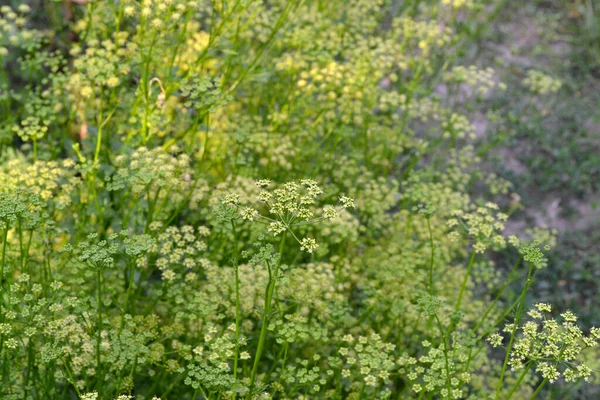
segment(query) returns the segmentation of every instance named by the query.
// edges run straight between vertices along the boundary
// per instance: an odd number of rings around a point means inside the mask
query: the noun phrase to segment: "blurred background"
[[[544,301],[577,311],[586,327],[600,324],[600,292],[600,64],[600,0],[566,0],[508,2],[476,41],[470,54],[475,64],[492,65],[508,88],[494,99],[495,107],[504,111],[508,123],[501,144],[487,154],[488,167],[511,182],[523,205],[511,218],[510,230],[521,231],[527,226],[544,226],[556,231],[557,241],[551,253],[549,268],[540,274],[534,294]],[[563,83],[559,91],[539,96],[516,89],[528,69],[540,70]]]
[[[504,111],[500,117],[506,123],[498,138],[487,138],[490,142],[499,141],[485,156],[487,167],[513,184],[523,206],[511,216],[508,228],[515,232],[522,232],[530,226],[546,227],[556,232],[556,242],[549,256],[549,266],[538,275],[532,295],[538,301],[549,302],[562,309],[573,309],[580,317],[580,321],[585,328],[600,324],[600,51],[600,0],[530,0],[526,1],[507,1],[466,54],[478,66],[492,65],[508,89],[495,97],[492,108]],[[561,81],[560,90],[540,96],[517,89],[530,68],[541,71]],[[600,396],[598,388],[588,387],[585,391],[570,394],[569,398],[591,399]],[[489,107],[478,112],[489,113]]]

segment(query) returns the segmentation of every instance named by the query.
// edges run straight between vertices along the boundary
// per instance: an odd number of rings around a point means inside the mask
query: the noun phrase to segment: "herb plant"
[[[33,8],[25,2],[0,7],[0,389],[1,399],[434,399],[535,399],[553,384],[575,384],[594,379],[600,330],[582,331],[573,313],[543,304],[530,305],[529,291],[537,273],[545,267],[552,234],[513,235],[505,232],[505,223],[516,208],[511,183],[481,169],[478,132],[468,110],[506,88],[489,66],[463,65],[461,55],[470,47],[472,36],[496,12],[479,1],[287,0],[154,0],[64,1]],[[522,83],[539,97],[560,89],[561,81],[532,70]]]

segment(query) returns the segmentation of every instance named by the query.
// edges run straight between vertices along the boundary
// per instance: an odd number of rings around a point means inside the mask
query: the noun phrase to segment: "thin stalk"
[[[269,282],[265,291],[265,295],[264,310],[261,329],[260,331],[259,340],[251,374],[251,391],[255,385],[255,381],[265,341],[268,328],[269,319],[269,315],[271,311],[271,304],[275,286],[276,281],[274,276],[271,276]]]
[[[29,259],[29,254],[31,246],[33,233],[33,230],[30,230],[30,232],[26,247],[24,254],[22,258],[22,270],[28,272],[26,273],[30,273],[30,272],[27,267],[27,266]]]
[[[438,316],[434,315],[438,328],[442,337],[442,341],[444,348],[445,363],[446,377],[446,384],[448,393],[451,393],[450,371],[449,367],[448,352],[448,347],[446,335]]]
[[[25,394],[27,392],[27,388],[30,380],[33,367],[33,360],[34,356],[33,351],[33,338],[30,338],[27,348],[27,367],[25,379],[23,386],[23,390]]]
[[[523,257],[519,257],[515,263],[505,282],[502,286],[492,302],[488,307],[485,312],[472,330],[475,335],[481,326],[486,320],[488,315],[494,308],[499,299],[508,285],[514,281],[509,279],[513,274],[520,263]],[[465,373],[467,371],[473,358],[473,348],[470,348],[467,362],[464,369]],[[502,319],[495,323],[492,327],[493,328],[499,324],[503,319],[514,307],[516,304],[514,302],[508,310],[509,311],[504,313]],[[490,329],[488,327],[488,331],[478,337],[478,340],[484,338],[489,333]],[[479,352],[477,350],[476,356]]]
[[[528,273],[526,284],[522,293],[521,293],[519,306],[516,313],[513,323],[513,327],[510,338],[509,343],[507,348],[503,365],[501,372],[500,378],[497,385],[495,395],[495,400],[499,400],[500,392],[502,386],[507,366],[510,354],[515,337],[516,332],[518,324],[520,320],[521,315],[524,305],[526,295],[530,285],[531,285],[531,277],[533,269],[533,264],[531,264]]]
[[[130,269],[129,274],[128,285],[126,293],[126,297],[124,305],[122,312],[121,319],[120,332],[123,329],[125,321],[125,316],[128,310],[131,293],[131,292],[133,285],[135,269],[135,264],[132,262],[130,262]]]
[[[512,282],[508,278],[500,289],[493,301],[487,309],[476,325],[473,329],[473,333],[477,331],[485,321],[487,317],[492,310],[499,299],[502,295],[507,286]],[[514,272],[522,259],[522,255],[513,266],[511,271],[508,276],[509,278]]]
[[[464,278],[462,283],[456,305],[455,306],[455,311],[459,311],[460,309],[462,299],[467,282],[471,272],[472,267],[474,263],[476,253],[474,250],[471,254],[471,256],[467,267],[467,271]]]
[[[147,232],[150,225],[153,221],[155,215],[156,209],[156,203],[158,202],[158,198],[162,188],[160,187],[155,191],[154,199],[151,199],[150,193],[151,185],[155,182],[150,182],[147,186],[146,190],[148,207],[147,214],[146,223],[144,228],[144,232]],[[167,200],[168,196],[164,199]]]
[[[501,317],[497,319],[495,323],[485,332],[481,334],[476,337],[476,341],[480,341],[494,331],[495,329],[518,304],[519,304],[520,298],[516,299],[501,316]],[[485,342],[482,343],[473,356],[470,351],[469,356],[469,360],[465,369],[467,372],[469,363],[484,349],[486,348]]]
[[[149,138],[148,119],[150,112],[150,101],[149,103],[150,89],[149,84],[150,66],[152,59],[152,55],[156,41],[157,33],[156,28],[153,32],[153,34],[148,53],[145,57],[143,73],[142,77],[144,90],[144,116],[143,120],[142,133],[143,143],[145,144]]]
[[[101,355],[100,351],[101,345],[101,334],[103,322],[102,319],[102,272],[99,268],[97,271],[97,299],[96,297],[97,305],[97,324],[96,347],[96,352],[97,370],[98,376],[101,376],[100,372],[101,368]]]
[[[238,369],[239,349],[239,342],[241,318],[240,292],[239,287],[239,272],[238,257],[237,234],[235,226],[235,223],[232,219],[231,223],[234,236],[234,253],[233,264],[235,276],[235,322],[236,326],[235,331],[235,349],[233,371],[234,380],[238,381],[237,380]],[[235,400],[237,396],[235,389],[233,392],[233,399]]]
[[[33,148],[33,159],[35,163],[37,160],[37,140],[34,138],[32,138]]]
[[[81,394],[74,379],[68,364],[63,358],[63,363],[67,372],[67,374],[69,377],[70,381],[76,392],[79,398],[80,396],[81,398]]]
[[[364,393],[366,389],[366,384],[367,383],[363,382],[359,396],[359,400],[362,400],[364,395]]]
[[[289,344],[287,341],[284,345],[284,353],[282,363],[282,376],[286,365],[287,361],[288,354]]]
[[[255,386],[255,382],[260,360],[264,346],[267,333],[272,300],[277,280],[277,274],[281,263],[283,250],[285,242],[285,233],[284,233],[280,242],[279,255],[279,259],[272,273],[269,264],[267,260],[267,266],[269,270],[269,282],[265,290],[265,297],[264,310],[261,329],[259,336],[259,340],[250,379],[250,395]]]
[[[4,274],[5,263],[6,249],[7,244],[8,226],[5,227],[3,238],[2,255],[0,269],[0,287],[3,282]],[[0,300],[0,304],[1,306],[1,302]]]
[[[24,247],[23,242],[24,244],[23,237],[22,222],[20,218],[18,220],[17,228],[18,228],[19,248],[21,263],[24,258]],[[22,264],[21,267],[22,269]]]
[[[97,140],[95,152],[94,157],[94,165],[96,165],[99,159],[100,152],[101,148],[102,137],[103,125],[103,119],[102,108],[103,106],[102,101],[102,97],[100,97],[99,105],[98,126]]]
[[[272,41],[287,19],[289,14],[296,5],[300,4],[301,1],[297,1],[295,2],[289,3],[277,20],[266,42],[261,45],[258,50],[254,58],[251,62],[248,68],[244,69],[236,81],[227,92],[228,95],[233,92],[242,82],[248,74],[253,70],[257,63],[260,59],[265,51]]]
[[[118,49],[119,45],[119,36],[121,23],[124,11],[125,2],[120,2],[119,10],[118,10],[117,14],[117,18],[114,37],[115,37],[115,53]]]
[[[527,365],[527,366],[523,371],[517,380],[517,381],[513,386],[509,392],[505,400],[509,400],[520,385],[529,370],[531,369],[532,365],[531,360]]]
[[[175,379],[174,379],[167,389],[167,390],[162,393],[162,397],[165,398],[179,383],[183,378],[186,375],[181,374]]]
[[[429,291],[431,296],[435,295],[434,294],[433,278],[434,258],[435,247],[434,245],[433,238],[430,221],[430,217],[429,216],[425,219],[427,220],[427,225],[429,234],[430,246],[431,250],[429,270]]]
[[[161,288],[161,295],[155,297],[154,301],[143,311],[142,315],[147,316],[152,312],[160,300],[162,300],[165,295],[167,287],[164,283]]]
[[[529,400],[532,400],[536,398],[543,388],[547,383],[548,382],[548,378],[544,378],[543,380],[532,395],[529,398]]]
[[[207,156],[205,155],[208,153],[208,149],[210,134],[210,113],[206,113],[206,132],[203,144],[203,146],[201,154],[201,161],[205,160]]]
[[[337,380],[336,378],[337,383],[336,386],[336,390],[334,398],[336,399],[340,399],[341,398],[342,388],[342,381],[341,372],[340,370],[337,374]]]

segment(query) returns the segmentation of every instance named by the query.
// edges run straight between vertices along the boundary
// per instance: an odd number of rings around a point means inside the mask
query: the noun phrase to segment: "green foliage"
[[[553,236],[537,229],[519,236],[504,232],[509,216],[517,207],[511,183],[481,169],[482,140],[471,111],[507,88],[492,68],[465,64],[461,57],[496,11],[477,1],[283,1],[126,0],[46,2],[48,15],[24,5],[0,8],[1,114],[8,127],[0,131],[0,397],[4,399],[308,399],[483,399],[536,398],[550,383],[576,385],[590,379],[597,362],[598,328],[584,334],[571,311],[564,311],[561,322],[545,317],[551,307],[540,303],[528,314],[533,320],[524,322],[529,293],[538,271],[546,267]],[[518,88],[541,96],[560,90],[560,81],[533,70]],[[504,123],[498,110],[487,115],[492,128]]]

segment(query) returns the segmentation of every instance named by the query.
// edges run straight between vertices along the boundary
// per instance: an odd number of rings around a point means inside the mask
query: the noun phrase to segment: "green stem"
[[[167,289],[167,285],[163,283],[163,284],[160,291],[160,295],[155,297],[154,301],[143,311],[142,315],[147,316],[152,312],[154,311],[154,309],[160,300],[164,299],[163,298],[166,294]]]
[[[545,378],[540,384],[535,391],[529,398],[529,400],[532,400],[536,398],[543,388],[547,383],[548,382],[548,378]]]
[[[516,269],[522,259],[522,255],[514,265],[505,282],[500,289],[498,293],[493,301],[487,309],[476,325],[473,329],[473,333],[477,331],[485,321],[487,317],[494,307],[506,288],[512,281],[509,279]]]
[[[471,272],[472,267],[474,263],[476,253],[474,250],[471,254],[471,255],[465,276],[462,283],[456,305],[455,306],[455,311],[459,311],[460,309],[462,299],[466,286],[469,277]]]
[[[118,11],[114,38],[115,36],[115,51],[116,53],[119,47],[119,36],[121,23],[124,11],[125,2],[120,2],[119,10]]]
[[[123,329],[125,321],[125,316],[127,313],[129,305],[130,298],[134,280],[135,266],[134,268],[135,263],[131,261],[130,266],[129,276],[128,283],[128,287],[127,287],[125,303],[122,311],[120,331]]]
[[[272,276],[267,286],[265,293],[264,311],[257,349],[251,374],[251,389],[253,389],[255,385],[255,381],[265,341],[268,328],[269,319],[269,315],[271,311],[271,304],[276,282],[275,276]]]
[[[23,233],[22,226],[22,222],[20,217],[18,220],[17,229],[18,227],[19,247],[20,257],[21,263],[24,257]],[[22,264],[21,265],[21,269],[22,268]]]
[[[359,400],[362,400],[363,398],[366,387],[366,383],[363,382],[359,396]]]
[[[102,97],[100,97],[100,103],[98,121],[98,127],[97,140],[95,152],[94,157],[94,165],[96,165],[99,159],[100,152],[101,148],[102,137],[103,125],[103,119],[102,108],[103,106],[102,101]]]
[[[515,263],[505,282],[500,289],[492,303],[488,307],[483,315],[472,330],[475,335],[481,326],[487,319],[487,317],[494,308],[496,304],[504,292],[507,286],[513,282],[510,278],[516,270],[522,259],[520,256]],[[516,304],[514,302],[505,314],[504,313],[502,318],[490,327],[488,331],[478,337],[478,340],[482,339],[502,321],[509,311],[513,309]],[[467,372],[472,361],[474,357],[473,354],[473,348],[470,348],[467,362],[463,371]],[[479,354],[479,350],[478,350],[475,355]]]
[[[142,78],[143,84],[143,93],[145,102],[144,105],[144,114],[142,130],[143,143],[145,144],[149,138],[148,119],[150,112],[150,101],[149,103],[150,89],[149,84],[150,66],[152,59],[152,55],[154,47],[156,41],[157,33],[156,29],[154,29],[148,53],[144,58],[144,66]]]
[[[249,395],[251,395],[256,383],[255,381],[267,333],[272,300],[277,280],[278,271],[281,264],[283,248],[285,241],[285,233],[284,233],[280,242],[279,255],[279,259],[272,273],[268,261],[267,262],[267,266],[269,269],[269,282],[265,291],[265,295],[264,310],[261,329],[259,337],[259,340],[250,379],[250,390]]]
[[[449,395],[452,391],[451,389],[450,374],[448,355],[448,348],[446,334],[437,315],[434,315],[435,319],[442,338],[442,342],[444,347],[445,365],[446,375],[446,384]]]
[[[517,328],[521,315],[524,305],[526,294],[531,284],[531,276],[533,269],[533,264],[531,264],[529,269],[525,287],[521,294],[519,306],[516,313],[515,317],[513,321],[513,327],[510,338],[508,346],[506,349],[505,357],[499,380],[496,389],[495,400],[499,400],[500,392],[502,386],[512,346],[514,341]]]
[[[29,254],[31,246],[33,233],[33,230],[30,230],[30,232],[23,258],[22,259],[22,270],[28,272],[26,273],[30,273],[30,272],[27,267],[29,259]]]
[[[0,286],[2,285],[4,276],[5,262],[6,251],[7,241],[8,229],[8,225],[7,225],[4,231],[3,239],[2,254],[0,270]],[[0,304],[2,303],[0,300]]]
[[[245,78],[254,68],[262,56],[265,51],[272,41],[287,19],[289,14],[296,5],[300,3],[300,1],[295,1],[287,4],[282,13],[279,17],[274,26],[266,42],[261,45],[258,50],[254,58],[248,67],[242,72],[237,80],[227,92],[228,95],[233,92],[242,82]]]
[[[34,137],[32,140],[33,144],[33,157],[35,163],[37,160],[37,141]]]
[[[70,369],[68,365],[64,359],[62,360],[70,380],[79,398],[80,396],[81,398],[81,394],[74,379]]]
[[[239,351],[239,342],[241,318],[240,292],[239,281],[238,249],[237,242],[237,236],[235,227],[235,223],[232,219],[231,223],[234,236],[234,247],[235,251],[234,256],[233,263],[235,275],[235,321],[236,325],[235,332],[235,348],[233,372],[234,380],[237,380],[238,367]],[[237,396],[235,389],[233,392],[233,400],[235,400]]]
[[[509,400],[520,385],[529,370],[531,369],[532,365],[531,361],[530,361],[519,377],[517,381],[513,386],[509,392],[505,400]]]
[[[101,363],[101,334],[103,322],[102,319],[102,272],[99,268],[97,271],[97,295],[96,299],[97,305],[97,318],[96,347],[96,351],[97,373],[100,377]]]
[[[431,253],[430,257],[429,274],[429,291],[431,296],[433,297],[434,293],[433,279],[434,259],[435,246],[434,245],[433,238],[430,221],[430,217],[429,216],[425,219],[427,220],[427,225],[429,234]]]
[[[147,232],[150,225],[153,221],[153,218],[159,213],[156,213],[156,205],[162,188],[160,187],[155,191],[154,199],[151,199],[150,193],[151,187],[154,182],[152,180],[147,186],[146,190],[148,207],[147,214],[146,223],[144,228],[144,232]],[[169,198],[166,196],[165,201]]]

